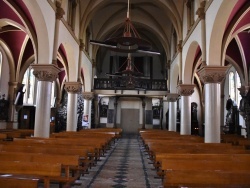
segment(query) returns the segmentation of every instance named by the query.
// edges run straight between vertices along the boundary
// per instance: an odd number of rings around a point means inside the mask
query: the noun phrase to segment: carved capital
[[[168,99],[165,101],[170,102],[176,102],[179,96],[179,94],[173,93],[168,93],[166,98]]]
[[[58,7],[57,6],[56,13],[56,19],[61,19],[65,13],[66,12],[62,9],[64,8]]]
[[[171,63],[170,59],[169,61],[166,62],[166,69],[170,69]]]
[[[249,90],[250,86],[241,86],[241,88],[236,88],[240,91],[240,95],[243,97],[245,97],[247,94]]]
[[[22,83],[16,82],[8,82],[8,85],[15,88],[20,88],[22,85]]]
[[[189,96],[193,94],[195,85],[193,84],[179,84],[177,87],[178,93],[179,95],[184,96]]]
[[[190,9],[191,7],[191,0],[186,0],[186,2],[185,2],[187,7]]]
[[[82,95],[83,93],[83,98],[86,100],[92,100],[94,97],[94,93],[92,92],[83,92]]]
[[[222,66],[205,66],[201,68],[197,73],[199,75],[200,79],[204,84],[211,83],[220,83],[224,80],[228,67]]]
[[[182,41],[180,41],[177,46],[177,48],[178,52],[182,52]]]
[[[92,61],[92,68],[96,68],[96,62],[93,58]]]
[[[65,83],[64,89],[69,93],[75,94],[79,92],[81,89],[81,83],[79,82],[65,82],[64,85]]]
[[[79,47],[80,51],[83,51],[85,47],[85,46],[82,39],[80,39],[80,43]]]
[[[205,12],[203,7],[201,7],[197,9],[196,14],[196,16],[197,14],[200,19],[205,19]]]
[[[34,69],[33,73],[39,82],[40,81],[48,81],[52,82],[56,80],[58,76],[58,73],[61,71],[60,68],[53,64],[35,64],[30,66]]]

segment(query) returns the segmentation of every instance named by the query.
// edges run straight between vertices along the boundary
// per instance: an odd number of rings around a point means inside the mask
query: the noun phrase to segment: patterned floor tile
[[[138,139],[134,136],[129,136],[120,139],[105,155],[105,157],[101,157],[101,161],[98,161],[97,165],[89,170],[89,174],[84,175],[80,180],[82,184],[81,186],[74,186],[74,188],[162,188],[162,183],[160,179],[155,179],[156,172],[152,170],[153,168],[152,164],[149,164],[150,161],[148,160]]]

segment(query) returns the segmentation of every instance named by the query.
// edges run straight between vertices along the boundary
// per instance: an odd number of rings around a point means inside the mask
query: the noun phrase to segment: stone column
[[[247,95],[249,91],[250,86],[240,86],[242,87],[237,89],[240,91],[240,95],[242,96],[242,99],[240,103],[239,110],[240,112],[239,113],[245,120],[245,122],[246,130],[245,130],[241,130],[241,134],[242,133],[242,131],[244,136],[245,132],[246,131],[246,135],[249,140],[250,138],[250,110],[248,101],[247,96]]]
[[[220,143],[220,133],[221,135],[220,129],[221,125],[220,124],[221,120],[220,122],[221,115],[220,117],[221,103],[221,88],[220,83],[224,80],[228,67],[216,66],[204,66],[197,72],[201,80],[205,85],[204,87],[205,95],[205,143]]]
[[[170,88],[169,89],[170,85],[170,80],[171,82],[170,76],[170,72],[171,62],[169,59],[168,62],[166,64],[167,78],[166,76],[167,82],[167,84],[168,92]]]
[[[35,118],[36,116],[35,121],[34,136],[37,137],[49,137],[50,133],[50,123],[51,103],[51,98],[52,82],[55,81],[58,76],[59,71],[60,73],[60,68],[53,64],[35,64],[30,66],[34,69],[33,73],[38,81],[37,88],[36,107]]]
[[[55,25],[54,38],[53,51],[53,55],[52,59],[53,57],[52,63],[56,65],[57,65],[57,57],[58,47],[59,43],[58,45],[59,31],[60,21],[63,16],[65,13],[63,9],[61,7],[61,1],[56,0],[56,18]]]
[[[180,40],[177,47],[179,54],[179,84],[182,84],[182,40]]]
[[[88,128],[91,128],[91,104],[92,100],[94,97],[94,93],[92,92],[83,92],[84,104],[84,115],[88,115]]]
[[[65,84],[64,88],[68,93],[67,110],[67,124],[66,131],[77,131],[77,119],[78,121],[77,114],[77,98],[78,98],[77,94],[80,92],[81,88],[81,84],[78,82],[65,82]]]
[[[100,123],[100,107],[99,102],[100,100],[97,94],[96,96],[95,94],[94,98],[95,112],[95,128],[98,128]]]
[[[117,106],[118,104],[117,100],[118,102],[118,97],[115,97],[114,106],[114,128],[117,128],[116,120],[117,114]]]
[[[82,55],[84,48],[84,44],[81,38],[80,40],[79,51],[79,55],[78,70],[78,82],[82,81],[81,80],[81,67],[82,59]]]
[[[204,8],[205,10],[206,1],[202,1],[200,4],[200,9],[199,7],[197,11],[196,12],[196,13],[200,19],[201,25],[201,43],[202,59],[202,66],[205,66],[206,64],[206,28],[205,17],[205,13]]]
[[[177,86],[178,92],[181,96],[181,117],[180,134],[183,135],[191,135],[191,107],[190,96],[193,94],[195,85],[191,84],[181,84]]]
[[[179,96],[179,94],[174,93],[170,93],[168,94],[167,95],[167,102],[169,102],[169,126],[168,130],[171,131],[176,131],[177,114],[177,100]]]
[[[146,104],[144,96],[142,99],[142,129],[145,129],[145,108]]]
[[[9,110],[8,115],[9,119],[7,124],[5,128],[16,129],[18,128],[18,111],[23,107],[21,106],[15,106],[14,104],[17,93],[18,88],[22,85],[21,83],[17,82],[10,82],[8,83],[9,87],[9,92],[8,90],[9,96],[8,95],[9,105]]]
[[[186,0],[187,14],[188,15],[187,18],[187,27],[188,31],[190,31],[191,25],[191,16],[188,16],[192,13],[190,12],[191,10],[191,0]]]
[[[163,130],[163,124],[162,126],[163,120],[163,101],[164,100],[160,99],[160,129]]]

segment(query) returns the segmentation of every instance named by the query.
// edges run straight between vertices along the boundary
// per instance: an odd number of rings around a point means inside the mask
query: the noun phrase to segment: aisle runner
[[[98,162],[98,165],[90,170],[90,174],[88,174],[81,178],[82,182],[82,187],[91,188],[126,188],[157,188],[161,187],[161,180],[153,178],[156,174],[156,172],[150,169],[154,167],[148,164],[149,161],[145,158],[144,154],[140,147],[138,140],[135,138],[121,138],[111,151],[103,158],[101,162]]]

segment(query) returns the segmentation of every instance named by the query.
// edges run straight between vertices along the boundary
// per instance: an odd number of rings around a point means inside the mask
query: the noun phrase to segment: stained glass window
[[[232,72],[230,72],[229,75],[229,94],[231,98],[231,99],[235,101],[235,85],[236,87],[235,82],[235,76],[233,75],[236,75]]]

